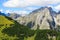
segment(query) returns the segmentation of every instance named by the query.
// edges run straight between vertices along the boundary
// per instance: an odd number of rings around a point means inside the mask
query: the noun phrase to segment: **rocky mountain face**
[[[32,29],[36,30],[38,28],[38,29],[54,29],[55,28],[55,21],[54,21],[54,16],[55,16],[56,12],[54,12],[51,7],[43,7],[33,11],[28,16],[20,17],[15,20],[20,23],[20,24],[29,26]],[[55,14],[54,13],[55,13]],[[53,15],[54,15],[54,16]]]
[[[54,19],[55,19],[56,25],[60,25],[60,14],[57,14]]]
[[[15,20],[16,18],[20,17],[20,15],[16,13],[8,13],[8,16],[13,19]]]

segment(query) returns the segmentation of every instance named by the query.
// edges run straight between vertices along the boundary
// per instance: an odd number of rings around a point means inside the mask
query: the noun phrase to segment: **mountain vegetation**
[[[10,18],[9,17],[0,15],[0,20],[1,18],[0,23],[0,40],[23,40],[25,38],[23,37],[33,36],[35,31],[30,29],[29,27],[21,25],[15,21]]]
[[[0,23],[0,40],[55,40],[53,39],[58,40],[60,40],[60,32],[59,32],[52,30],[41,30],[37,28],[37,30],[31,30],[30,27],[29,27],[22,25],[10,18],[9,17],[0,15],[0,20],[1,18]],[[11,26],[11,24],[12,24],[12,25]]]
[[[42,8],[40,9],[36,11],[36,10],[32,12],[33,13],[27,16],[17,18],[19,19],[13,20],[12,18],[5,16],[4,12],[3,15],[0,11],[0,40],[60,40],[60,27],[58,24],[57,27],[55,21],[53,17],[55,17],[55,14],[54,16],[50,15],[53,13],[54,14],[56,12],[52,11],[54,12],[51,11],[53,10],[50,8]],[[52,12],[52,13],[51,13],[49,12]],[[42,13],[43,13],[43,14],[42,15]],[[46,14],[45,15],[45,13],[46,13]],[[56,27],[56,28],[55,29],[55,27]],[[34,31],[34,29],[35,29],[35,30]]]

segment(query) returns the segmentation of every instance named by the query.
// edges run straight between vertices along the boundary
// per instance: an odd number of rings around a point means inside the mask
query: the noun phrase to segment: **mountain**
[[[17,18],[16,21],[20,23],[21,24],[29,26],[30,28],[36,30],[37,28],[40,29],[54,29],[55,28],[55,24],[54,17],[56,13],[57,12],[53,11],[51,7],[43,7],[38,9],[37,9],[33,11],[27,16]],[[53,17],[53,15],[54,15],[54,16]]]
[[[59,12],[56,14],[60,14],[60,10]]]
[[[20,17],[17,19],[16,20],[19,21],[17,22],[15,20],[12,19],[10,17],[4,16],[3,15],[0,15],[0,40],[50,40],[51,38],[52,40],[59,40],[60,38],[59,37],[60,37],[60,32],[58,32],[54,30],[39,30],[39,29],[51,29],[52,27],[56,27],[54,26],[55,24],[54,23],[55,22],[54,19],[52,18],[53,16],[51,14],[48,8],[44,8],[42,11],[39,11],[39,12],[33,13],[33,12],[30,15],[27,16],[24,16],[24,17]],[[31,29],[37,29],[37,30],[31,30]],[[31,29],[28,26],[30,26],[31,27]],[[57,15],[58,17],[57,18],[60,17]],[[27,26],[24,26],[24,25],[27,25]],[[22,26],[21,24],[23,24]],[[18,22],[20,22],[18,23]],[[19,23],[20,23],[20,24]],[[56,36],[57,35],[57,36]]]
[[[0,15],[6,16],[6,14],[1,12],[0,11]]]
[[[55,19],[56,25],[60,26],[60,14],[57,14],[54,19]]]
[[[30,13],[31,14],[32,13],[36,13],[37,11],[41,11],[45,8],[48,8],[52,16],[55,16],[57,13],[50,7],[42,7],[40,8],[35,10]]]
[[[13,19],[15,19],[21,16],[20,14],[14,13],[8,13],[8,16]]]
[[[23,40],[23,37],[20,36],[21,34],[23,34],[25,38],[25,35],[27,35],[27,33],[29,34],[31,30],[27,26],[21,25],[17,22],[12,19],[6,16],[0,15],[0,40],[15,40],[16,39],[16,40],[19,40],[20,39]],[[28,31],[27,31],[28,30]],[[31,32],[32,33],[32,32]],[[20,37],[21,37],[21,38]],[[18,39],[17,39],[18,38]],[[22,39],[21,38],[22,38]]]

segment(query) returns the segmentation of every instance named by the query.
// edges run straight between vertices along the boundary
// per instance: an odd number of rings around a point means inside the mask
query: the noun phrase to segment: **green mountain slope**
[[[32,36],[34,33],[35,32],[28,27],[23,25],[21,25],[17,22],[8,17],[0,15],[0,40],[25,40],[23,39],[29,36]]]
[[[0,24],[15,24],[10,20],[9,20],[5,17],[1,15],[0,16]]]
[[[4,40],[8,38],[11,38],[6,34],[2,33],[2,30],[5,28],[12,27],[14,25],[14,21],[10,20],[4,16],[0,15],[0,40]],[[13,38],[13,37],[12,36],[12,38]]]

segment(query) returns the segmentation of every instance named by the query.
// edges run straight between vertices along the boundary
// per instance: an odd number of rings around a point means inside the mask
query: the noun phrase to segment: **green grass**
[[[27,40],[35,40],[36,34],[32,35],[34,36],[28,37],[27,36]]]
[[[5,16],[0,15],[0,24],[13,24],[15,23],[11,20],[7,20],[9,19],[5,18]]]
[[[2,31],[5,28],[11,27],[10,24],[14,24],[14,21],[11,20],[9,20],[5,16],[0,15],[0,40],[11,39],[11,40],[17,37],[12,37],[7,35],[7,34],[2,33]],[[8,24],[6,25],[6,24]],[[1,26],[2,25],[2,26]],[[8,25],[8,26],[7,25]]]

